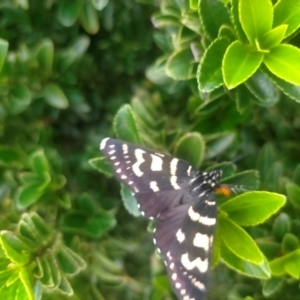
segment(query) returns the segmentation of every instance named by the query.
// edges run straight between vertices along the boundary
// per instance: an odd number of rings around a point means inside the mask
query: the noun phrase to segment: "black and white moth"
[[[222,174],[221,169],[209,172],[203,172],[194,168],[186,161],[136,145],[112,138],[104,138],[99,147],[112,166],[116,176],[120,181],[130,188],[136,198],[142,215],[150,219],[156,219],[156,225],[153,240],[157,250],[161,255],[165,263],[172,287],[179,300],[204,300],[206,295],[210,258],[212,250],[217,211],[215,199],[215,189],[219,187],[219,180]]]

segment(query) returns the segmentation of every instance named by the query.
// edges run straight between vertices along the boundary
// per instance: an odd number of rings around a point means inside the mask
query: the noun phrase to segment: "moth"
[[[172,287],[179,300],[204,300],[207,289],[210,260],[212,250],[217,213],[215,194],[216,189],[222,189],[219,183],[222,173],[221,169],[208,172],[203,172],[192,167],[187,161],[162,153],[116,139],[104,138],[99,147],[111,165],[117,178],[130,189],[137,200],[141,214],[145,217],[156,221],[153,240],[157,250],[161,255],[165,263]]]

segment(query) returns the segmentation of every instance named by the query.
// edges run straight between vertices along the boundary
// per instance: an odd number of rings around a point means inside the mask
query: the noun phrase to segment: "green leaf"
[[[71,252],[67,250],[67,247],[62,246],[56,254],[56,257],[58,261],[60,268],[65,274],[71,275],[75,275],[79,273],[81,269],[77,264],[77,262],[70,253]]]
[[[85,31],[89,33],[90,34],[96,34],[99,30],[100,26],[98,17],[96,9],[90,3],[86,3],[85,5],[84,3],[80,14],[80,22]]]
[[[249,42],[240,22],[239,15],[239,4],[240,0],[231,0],[231,6],[232,4],[231,11],[231,19],[234,26],[234,28],[239,40],[244,44],[248,44]]]
[[[73,294],[74,293],[72,288],[69,282],[65,276],[63,275],[62,274],[62,279],[58,288],[61,293],[68,296],[72,296]]]
[[[229,12],[222,1],[216,0],[202,0],[200,1],[199,2],[199,9],[200,19],[206,33],[209,37],[210,39],[214,39],[217,38],[220,27],[225,24],[231,25],[230,16],[229,17]]]
[[[34,299],[31,295],[31,293],[28,293],[22,281],[21,280],[17,280],[11,285],[2,289],[1,292],[1,299],[10,300],[34,300]]]
[[[154,63],[147,68],[146,73],[146,77],[152,82],[158,85],[163,85],[168,84],[173,80],[169,78],[166,73],[166,62],[169,56],[164,56],[159,58],[154,62]]]
[[[32,99],[32,96],[30,91],[25,84],[16,84],[9,92],[9,104],[7,108],[10,114],[11,114],[15,115],[20,113],[26,109],[30,104]]]
[[[227,214],[230,219],[240,225],[247,226],[253,226],[262,223],[266,220],[273,214],[277,212],[285,203],[285,196],[274,193],[264,192],[252,191],[237,196],[229,200],[225,203],[220,206],[219,209]]]
[[[68,100],[65,95],[61,87],[56,84],[52,83],[47,83],[49,84],[46,84],[43,90],[43,95],[47,103],[52,106],[59,109],[66,109],[69,105]]]
[[[300,86],[295,85],[281,79],[276,76],[272,73],[266,68],[264,68],[264,71],[268,76],[281,91],[290,98],[300,103]]]
[[[218,220],[219,223],[218,228],[220,228],[220,235],[223,241],[226,245],[234,254],[242,259],[258,265],[264,262],[264,257],[258,247],[250,236],[240,227],[228,218],[220,214]]]
[[[287,29],[287,25],[281,25],[272,29],[263,36],[259,42],[259,48],[263,50],[270,49],[280,44],[280,43],[283,39],[286,31]]]
[[[277,276],[282,276],[286,274],[288,274],[292,277],[298,279],[299,279],[300,261],[300,250],[298,249],[281,257],[273,260],[269,263],[271,270],[272,275]]]
[[[31,166],[33,171],[37,174],[41,176],[45,175],[44,174],[49,172],[49,164],[47,159],[45,155],[43,150],[38,150],[31,155]]]
[[[222,178],[219,183],[226,184],[230,184],[234,186],[238,186],[237,187],[238,190],[240,185],[244,190],[254,190],[258,189],[259,185],[259,173],[255,170],[249,170],[241,172],[226,177],[224,171],[222,177]]]
[[[278,1],[277,1],[274,7],[274,16],[273,27],[279,26],[283,24],[289,25],[288,26],[287,30],[285,33],[285,37],[287,37],[294,33],[300,26],[300,4],[298,0],[280,0]]]
[[[272,2],[269,0],[239,0],[239,14],[240,20],[242,27],[250,42],[254,45],[255,43],[255,39],[261,39],[265,34],[271,30],[273,21],[273,11]]]
[[[17,163],[20,159],[20,155],[19,154],[16,150],[16,149],[5,146],[0,146],[0,164],[9,165],[13,165]]]
[[[235,96],[236,104],[237,109],[240,114],[244,114],[250,107],[251,102],[254,100],[255,96],[246,88],[245,84],[241,84],[236,88],[236,92]]]
[[[222,67],[222,63],[223,57],[230,43],[227,39],[223,38],[215,39],[206,50],[199,65],[197,76],[198,83],[200,91],[205,92],[209,92],[215,89],[223,84]]]
[[[292,204],[294,207],[299,209],[300,207],[300,189],[299,185],[292,183],[287,183],[285,187],[287,187],[286,188],[288,199]]]
[[[124,205],[127,211],[135,217],[140,216],[140,212],[137,205],[137,201],[135,197],[133,196],[131,191],[129,188],[122,184],[121,187],[121,195],[123,202]]]
[[[124,104],[118,111],[115,116],[114,121],[114,130],[116,134],[119,139],[123,140],[137,144],[140,144],[141,142],[137,125],[134,114],[129,104]]]
[[[2,67],[4,63],[8,50],[8,45],[9,45],[7,41],[2,39],[0,39],[0,73],[2,68]]]
[[[275,219],[273,223],[272,232],[273,236],[280,241],[281,241],[285,234],[289,232],[291,227],[291,223],[290,216],[285,213],[280,213]]]
[[[44,189],[45,189],[50,182],[51,178],[49,174],[45,173],[43,177],[40,177],[41,181],[38,183],[26,186],[20,188],[17,195],[17,204],[20,209],[25,208],[32,204],[36,201],[42,196],[45,191]]]
[[[31,269],[29,268],[22,268],[19,273],[19,276],[22,283],[26,292],[26,295],[28,299],[32,299],[33,300],[34,298],[32,286]]]
[[[279,101],[280,95],[280,94],[277,87],[270,79],[266,74],[259,69],[245,82],[245,84],[250,91],[255,97],[255,98],[259,100],[259,104],[266,107],[271,106],[272,106]]]
[[[167,61],[166,66],[166,74],[170,77],[175,80],[187,80],[195,77],[195,69],[194,58],[192,52],[190,48],[187,48],[177,51],[170,55]]]
[[[110,0],[91,0],[92,5],[98,10],[100,11],[106,7],[109,1]]]
[[[234,254],[226,245],[226,244],[222,242],[220,247],[220,251],[221,259],[227,266],[238,272],[251,277],[263,279],[268,279],[270,276],[270,269],[268,263],[265,259],[259,264],[255,264],[249,261],[243,259]]]
[[[223,69],[222,67],[223,77],[226,85],[230,90],[246,80],[253,75],[260,65],[263,59],[263,54],[258,52],[252,52],[245,48],[238,40],[230,45],[227,49],[223,59]]]
[[[105,157],[97,157],[99,158],[95,158],[88,160],[89,163],[93,168],[109,177],[112,177],[113,175],[113,171],[111,165],[110,165]]]
[[[259,152],[256,164],[256,168],[259,170],[261,178],[264,180],[272,165],[275,160],[276,162],[275,151],[273,145],[271,144],[266,143]]]
[[[52,40],[48,39],[44,39],[40,44],[38,47],[36,55],[40,70],[43,72],[41,73],[47,76],[49,76],[51,72],[53,67],[54,51],[54,46]]]
[[[269,279],[263,282],[263,288],[262,292],[264,296],[268,298],[272,296],[281,289],[284,283],[284,278],[278,278],[274,277]]]
[[[54,283],[51,270],[49,263],[49,250],[46,254],[41,257],[38,258],[42,276],[40,279],[40,281],[43,285],[47,287],[52,288],[55,286]],[[51,259],[50,262],[51,264]]]
[[[189,132],[191,133],[187,133],[178,140],[175,146],[174,154],[175,156],[183,159],[188,161],[191,165],[197,168],[201,165],[204,156],[205,148],[205,143],[203,137],[199,133],[195,132]]]
[[[196,10],[198,10],[198,0],[189,0],[189,4],[191,9]]]
[[[209,159],[213,158],[222,153],[234,142],[235,138],[235,134],[230,132],[223,132],[225,133],[217,134],[213,135],[208,138],[206,138],[206,146],[207,150],[205,154],[205,159]]]
[[[18,238],[12,233],[8,231],[1,231],[0,234],[0,243],[5,254],[7,258],[8,258],[14,263],[23,265],[27,263],[29,259],[28,255],[23,254],[23,251],[28,251],[28,247]]]
[[[265,54],[264,60],[263,60],[268,69],[274,74],[280,78],[291,83],[296,85],[300,85],[300,49],[288,44],[281,44],[276,47],[272,48],[269,53]]]
[[[81,11],[82,5],[82,3],[78,1],[69,1],[71,2],[59,3],[58,12],[58,18],[61,23],[62,24],[67,27],[69,27],[73,25],[77,20],[79,17]]]
[[[297,236],[291,233],[286,233],[283,239],[282,244],[282,252],[284,253],[288,253],[293,251],[299,248],[299,240]]]

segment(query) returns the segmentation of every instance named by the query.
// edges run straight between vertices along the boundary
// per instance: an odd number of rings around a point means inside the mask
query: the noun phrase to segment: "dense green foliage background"
[[[115,135],[120,138],[173,154],[189,161],[200,169],[222,168],[226,174],[224,182],[240,185],[247,189],[272,192],[251,192],[231,200],[218,197],[221,214],[217,231],[210,284],[209,299],[264,299],[299,299],[300,252],[299,248],[300,228],[300,143],[300,50],[299,32],[300,9],[297,1],[239,0],[226,1],[166,0],[72,0],[1,0],[0,8],[0,175],[0,299],[72,299],[98,300],[129,299],[174,299],[162,261],[154,249],[150,232],[154,225],[139,217],[134,201],[123,186],[121,191],[123,203],[120,199],[119,185],[99,152],[99,144],[102,138]],[[258,13],[249,18],[245,12],[252,4],[253,11],[264,11],[263,19]],[[224,228],[226,224],[237,233],[232,237]],[[240,244],[251,250],[246,256],[240,248]]]

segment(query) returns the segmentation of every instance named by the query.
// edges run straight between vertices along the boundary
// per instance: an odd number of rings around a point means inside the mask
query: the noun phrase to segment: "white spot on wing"
[[[155,181],[151,181],[150,184],[150,188],[155,192],[159,191],[159,189],[157,185],[157,182]]]
[[[128,153],[128,145],[127,144],[123,144],[122,147],[124,156],[125,155]]]
[[[198,221],[200,217],[200,214],[194,211],[192,206],[191,206],[188,211],[188,214],[192,221]]]
[[[181,295],[183,295],[187,292],[185,291],[187,290],[183,289],[180,291]]]
[[[205,249],[205,251],[208,251],[209,249],[210,243],[209,236],[204,234],[198,233],[195,236],[194,241],[193,239],[193,244],[195,247],[199,247]]]
[[[171,161],[170,166],[170,171],[171,175],[175,176],[176,175],[177,167],[178,160],[177,158],[173,158]]]
[[[216,224],[216,219],[214,218],[210,218],[206,216],[200,216],[199,223],[203,224],[204,225],[211,226]]]
[[[188,170],[187,171],[188,176],[190,176],[192,166],[189,166]]]
[[[171,181],[171,184],[175,190],[181,189],[179,185],[177,183],[177,176],[171,176],[170,183]]]
[[[137,160],[135,164],[132,167],[132,169],[136,176],[140,177],[144,174],[143,173],[140,169],[140,165],[145,161],[143,157],[143,153],[145,153],[145,151],[141,149],[136,149],[135,151],[135,155]]]
[[[121,179],[127,179],[127,176],[125,175],[121,175]]]
[[[172,275],[172,279],[175,281],[177,278],[177,273],[173,273]]]
[[[163,160],[158,156],[156,155],[151,154],[152,159],[151,166],[151,170],[154,171],[161,171],[162,169]]]
[[[178,281],[175,285],[175,287],[179,289],[181,286],[181,285]]]
[[[170,265],[170,269],[173,269],[174,267],[174,263],[171,263]]]
[[[199,257],[192,261],[189,260],[188,253],[181,255],[181,262],[184,267],[188,270],[192,270],[192,269],[196,268],[202,273],[206,272],[208,269],[208,261],[207,259],[203,260]]]
[[[110,138],[105,138],[101,141],[100,146],[100,150],[103,150],[105,148],[106,144],[109,139]]]
[[[181,231],[183,230],[179,229],[176,234],[176,237],[180,244],[181,243],[185,240],[185,234]]]
[[[206,216],[202,216],[198,213],[194,211],[192,206],[191,206],[188,211],[188,214],[192,221],[197,221],[202,224],[207,226],[211,226],[216,224],[216,219],[214,218],[210,218]]]

